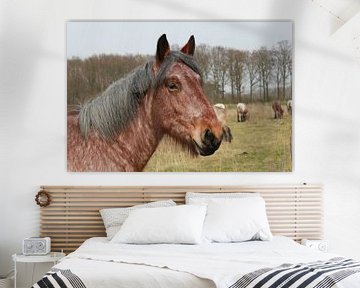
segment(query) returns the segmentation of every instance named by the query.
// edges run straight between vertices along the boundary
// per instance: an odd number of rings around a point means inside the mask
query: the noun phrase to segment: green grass
[[[238,123],[236,116],[236,104],[227,104],[227,123],[231,130],[234,138],[231,143],[223,142],[217,152],[211,156],[203,157],[200,156],[195,158],[190,156],[168,138],[165,137],[143,171],[170,172],[257,172],[282,171],[292,171],[291,148],[291,142],[292,126],[291,117],[285,112],[283,119],[279,120],[273,119],[273,112],[270,104],[254,103],[256,104],[248,104],[250,115],[250,121],[243,123]]]

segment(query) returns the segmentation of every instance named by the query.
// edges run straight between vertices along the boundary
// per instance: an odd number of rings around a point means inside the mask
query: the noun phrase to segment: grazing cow
[[[248,120],[249,120],[249,112],[246,106],[246,104],[242,103],[238,103],[237,106],[237,122],[244,122]]]
[[[223,132],[223,140],[227,142],[231,142],[233,138],[230,128],[227,125],[226,118],[227,112],[226,114],[226,109],[225,105],[221,103],[218,103],[213,106],[216,115],[218,119],[222,126]]]
[[[283,110],[281,106],[280,101],[277,100],[272,103],[272,108],[274,112],[274,119],[282,119],[283,117],[284,110]]]
[[[287,103],[287,110],[289,115],[292,115],[292,100],[288,100]]]

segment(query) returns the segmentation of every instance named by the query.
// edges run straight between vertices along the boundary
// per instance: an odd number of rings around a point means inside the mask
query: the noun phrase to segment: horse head
[[[158,39],[156,56],[153,66],[153,72],[156,80],[153,95],[153,118],[164,134],[168,135],[174,139],[187,149],[194,155],[200,155],[205,156],[213,154],[219,147],[221,143],[223,135],[221,123],[219,121],[203,90],[203,84],[199,69],[193,56],[195,49],[195,40],[192,35],[186,45],[179,51],[171,51],[165,34]]]

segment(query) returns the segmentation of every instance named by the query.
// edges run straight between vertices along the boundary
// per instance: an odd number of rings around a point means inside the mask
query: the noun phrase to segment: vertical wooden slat
[[[303,238],[320,239],[322,235],[323,216],[322,199],[322,187],[318,185],[294,185],[222,186],[106,186],[46,186],[40,187],[51,194],[52,201],[49,206],[41,209],[41,236],[48,236],[52,238],[53,251],[58,251],[62,249],[66,252],[74,251],[86,239],[95,236],[105,236],[105,231],[99,211],[103,208],[118,207],[126,207],[153,201],[172,199],[179,204],[183,204],[185,200],[185,192],[227,193],[246,192],[259,192],[265,200],[267,205],[267,210],[270,226],[274,235],[284,235],[299,241]]]

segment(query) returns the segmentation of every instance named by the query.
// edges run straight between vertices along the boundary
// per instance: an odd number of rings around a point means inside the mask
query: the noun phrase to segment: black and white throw
[[[310,263],[296,264],[284,264],[275,268],[268,268],[260,269],[242,276],[241,278],[228,288],[306,288],[330,288],[335,286],[339,282],[349,276],[360,272],[360,262],[351,259],[339,258],[333,258],[327,261],[318,261]]]
[[[32,288],[59,288],[57,287],[64,288],[86,288],[86,287],[82,281],[78,276],[74,274],[68,269],[62,270],[53,268],[53,269],[44,275],[42,279],[32,286]]]

